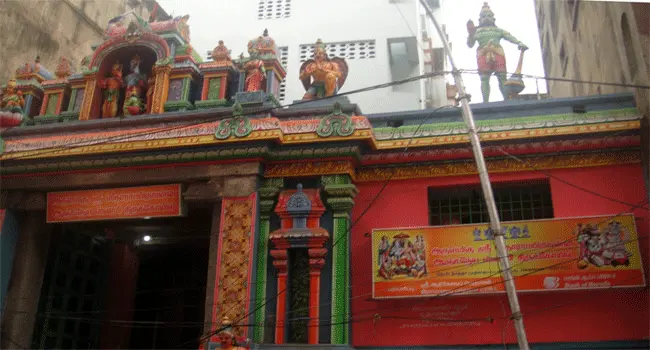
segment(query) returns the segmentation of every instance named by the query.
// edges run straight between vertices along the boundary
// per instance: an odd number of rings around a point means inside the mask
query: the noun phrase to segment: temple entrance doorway
[[[59,224],[55,225],[42,287],[32,345],[36,348],[80,349],[113,349],[117,348],[148,349],[197,348],[204,328],[204,312],[210,236],[212,221],[213,205],[189,206],[186,217]]]

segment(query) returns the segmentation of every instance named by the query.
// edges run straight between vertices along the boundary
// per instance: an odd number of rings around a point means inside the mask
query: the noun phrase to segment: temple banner
[[[505,235],[511,267],[518,291],[536,291],[630,287],[645,286],[645,279],[642,267],[634,216],[630,214],[615,216],[589,217],[507,222],[502,223],[502,231]],[[475,225],[464,225],[411,228],[375,229],[372,235],[373,295],[375,299],[426,297],[465,294],[497,293],[505,291],[498,264],[492,231],[487,224]]]
[[[47,223],[64,222],[89,221],[125,219],[183,216],[184,208],[181,196],[181,184],[176,184],[151,186],[64,192],[52,192],[47,194]]]

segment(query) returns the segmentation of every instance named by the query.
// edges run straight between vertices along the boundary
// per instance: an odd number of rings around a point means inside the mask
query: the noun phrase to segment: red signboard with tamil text
[[[148,217],[170,217],[183,215],[183,207],[181,197],[181,184],[164,185],[79,191],[59,192],[47,193],[47,223],[66,222],[143,218]]]

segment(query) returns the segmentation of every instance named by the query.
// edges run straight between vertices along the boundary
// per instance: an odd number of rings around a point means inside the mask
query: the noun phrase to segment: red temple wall
[[[391,181],[371,208],[352,229],[351,247],[352,255],[352,345],[358,346],[485,344],[516,343],[513,325],[507,319],[509,308],[506,295],[446,296],[430,299],[371,300],[372,284],[371,238],[365,233],[371,233],[373,229],[416,226],[429,226],[427,187],[480,183],[477,176],[463,176]],[[647,288],[519,293],[526,330],[530,343],[604,341],[611,340],[635,340],[648,339],[649,293]],[[549,178],[555,218],[615,214],[632,211],[635,215],[646,279],[648,275],[648,251],[649,217],[647,209],[630,210],[630,206],[602,198],[561,182],[555,178]],[[556,177],[599,194],[635,204],[642,203],[647,195],[640,165],[618,166],[552,170],[548,172]],[[353,223],[359,217],[386,182],[358,183],[359,192],[353,212]],[[493,183],[546,178],[542,172],[491,174]],[[436,321],[424,324],[420,318],[432,320],[453,319],[462,322]]]

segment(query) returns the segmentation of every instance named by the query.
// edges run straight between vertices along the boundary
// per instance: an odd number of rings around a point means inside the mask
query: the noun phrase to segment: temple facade
[[[401,348],[424,346],[431,348],[497,348],[517,343],[492,241],[495,234],[506,235],[529,340],[537,348],[561,349],[589,346],[605,348],[647,348],[649,211],[641,164],[640,117],[632,94],[525,101],[508,101],[472,105],[504,230],[497,234],[491,230],[465,126],[458,107],[370,114],[343,95],[352,65],[328,51],[322,39],[314,38],[310,57],[302,63],[295,82],[305,89],[301,100],[281,108],[277,97],[286,74],[270,31],[251,32],[246,54],[232,56],[227,43],[216,38],[211,61],[203,62],[192,48],[187,15],[153,22],[130,12],[109,21],[103,40],[79,67],[63,58],[53,70],[28,61],[2,89],[0,117],[2,292],[2,348],[166,348],[221,349],[282,347]],[[598,321],[594,311],[609,320]]]

